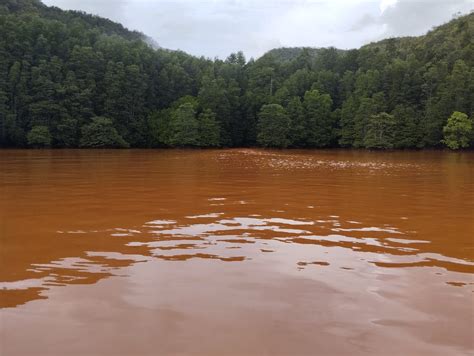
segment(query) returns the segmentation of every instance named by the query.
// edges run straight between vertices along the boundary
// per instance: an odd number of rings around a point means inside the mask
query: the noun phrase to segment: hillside
[[[117,35],[129,40],[141,40],[147,37],[141,33],[135,31],[131,31],[127,29],[120,24],[114,22],[108,19],[78,11],[66,10],[62,10],[56,7],[49,7],[45,5],[38,0],[5,0],[5,4],[0,6],[0,12],[20,15],[35,14],[40,16],[44,19],[61,22],[67,24],[86,27],[90,29],[94,28],[104,34],[111,35]]]
[[[458,111],[472,118],[474,97],[473,46],[473,14],[460,17],[419,37],[389,39],[367,45],[357,50],[342,51],[334,48],[289,48],[275,49],[258,59],[247,62],[242,53],[234,53],[224,61],[193,57],[185,53],[153,48],[143,34],[131,31],[109,20],[79,12],[48,7],[35,0],[7,0],[0,8],[0,145],[11,147],[128,147],[200,147],[223,146],[316,147],[403,148],[437,147],[442,145],[443,129],[452,113]],[[453,134],[453,138],[473,141],[468,119],[464,129]]]
[[[260,59],[272,58],[278,61],[285,62],[290,62],[302,55],[307,55],[311,57],[317,57],[319,53],[324,50],[320,48],[300,47],[285,47],[273,49],[264,54]],[[345,52],[342,50],[337,50],[341,53]]]

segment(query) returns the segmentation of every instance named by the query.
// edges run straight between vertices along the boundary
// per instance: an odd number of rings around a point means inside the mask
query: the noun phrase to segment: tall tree
[[[307,126],[307,145],[314,147],[326,147],[331,145],[335,137],[335,129],[336,125],[331,114],[332,110],[332,100],[329,94],[322,94],[317,90],[313,90],[306,92],[303,103],[305,119]]]
[[[305,147],[307,143],[308,126],[306,120],[303,105],[299,97],[293,97],[288,104],[286,109],[290,119],[290,126],[289,137],[290,145],[296,147]]]
[[[257,137],[258,143],[264,147],[269,147],[286,148],[290,143],[289,135],[290,133],[290,120],[284,108],[278,104],[267,104],[262,107],[259,113],[258,130],[258,135]]]
[[[395,129],[393,144],[394,148],[409,148],[420,147],[421,143],[420,118],[421,114],[413,108],[402,105],[397,105],[391,113],[393,115],[395,124],[394,131]]]
[[[370,116],[368,120],[367,130],[363,141],[364,147],[374,149],[389,149],[394,147],[395,133],[395,118],[391,115],[384,112],[374,115]]]
[[[206,75],[203,79],[201,88],[198,97],[199,103],[202,108],[212,111],[216,114],[216,119],[218,122],[221,129],[220,135],[221,139],[221,145],[228,146],[232,145],[232,136],[231,132],[232,128],[232,111],[231,104],[228,98],[225,81],[221,78],[216,79]]]
[[[176,147],[186,147],[199,146],[200,141],[199,132],[199,124],[196,118],[196,111],[191,103],[186,103],[181,105],[175,110],[173,112],[171,116],[170,129],[170,145]]]
[[[198,116],[199,132],[199,145],[203,147],[220,147],[220,128],[219,124],[216,119],[216,115],[211,110],[207,109]]]

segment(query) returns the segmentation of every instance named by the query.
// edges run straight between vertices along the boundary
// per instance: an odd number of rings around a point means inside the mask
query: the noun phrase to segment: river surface
[[[358,355],[473,355],[474,343],[474,153],[425,152],[303,151],[227,150],[0,150],[0,355]]]

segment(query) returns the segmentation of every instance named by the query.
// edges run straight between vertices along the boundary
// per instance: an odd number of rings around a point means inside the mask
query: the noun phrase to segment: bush
[[[112,120],[104,117],[95,117],[90,124],[83,126],[81,130],[82,136],[80,142],[81,147],[100,148],[126,148],[130,146],[119,134],[113,125]]]
[[[27,141],[30,146],[38,148],[51,146],[51,135],[47,126],[34,126],[30,131],[27,136]]]
[[[448,120],[446,125],[443,129],[444,137],[443,143],[452,150],[456,150],[460,148],[465,148],[469,147],[469,143],[473,130],[473,124],[466,114],[459,112],[454,112]]]

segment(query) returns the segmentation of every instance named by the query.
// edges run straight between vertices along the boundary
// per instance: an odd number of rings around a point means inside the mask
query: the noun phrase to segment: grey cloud
[[[122,23],[126,27],[140,31],[155,39],[162,47],[173,49],[179,49],[200,56],[224,58],[232,52],[243,50],[246,55],[256,57],[275,47],[284,46],[335,46],[341,48],[355,48],[372,41],[391,36],[417,35],[427,31],[433,26],[448,21],[454,13],[460,11],[465,13],[473,9],[473,0],[400,0],[381,12],[381,4],[386,0],[174,0],[44,0],[46,4],[58,6],[67,9],[76,9],[100,15]]]
[[[371,26],[375,25],[380,24],[380,21],[372,15],[370,14],[365,14],[353,24],[352,25],[349,29],[349,31],[359,31]]]
[[[130,0],[62,0],[45,0],[44,3],[48,5],[57,6],[64,9],[80,10],[89,13],[100,16],[109,18],[115,21],[122,21],[125,7]]]
[[[386,34],[389,36],[399,36],[418,35],[428,31],[434,26],[444,23],[452,19],[453,15],[458,12],[467,13],[474,8],[474,2],[467,0],[430,0],[432,1],[424,0],[413,1],[409,0],[400,0],[396,5],[387,9],[382,15],[381,22],[387,25],[387,30]]]

